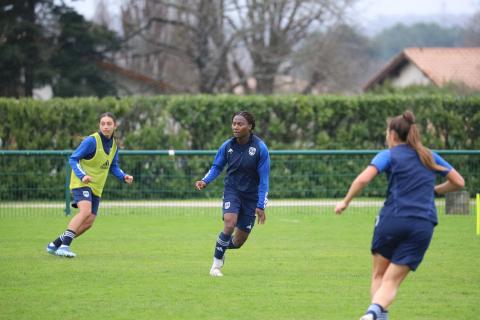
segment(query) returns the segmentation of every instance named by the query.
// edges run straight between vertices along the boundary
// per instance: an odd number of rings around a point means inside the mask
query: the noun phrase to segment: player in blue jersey
[[[371,249],[373,260],[371,288],[371,303],[361,320],[381,320],[388,319],[388,308],[394,300],[398,289],[400,285],[410,271],[415,271],[421,262],[432,238],[434,227],[438,222],[434,198],[434,194],[443,194],[463,188],[464,184],[464,179],[452,166],[437,154],[429,150],[422,145],[420,136],[413,112],[408,111],[389,120],[386,134],[386,138],[389,149],[382,151],[374,157],[370,164],[353,182],[343,200],[336,205],[335,211],[338,215],[347,208],[352,199],[380,173],[385,172],[388,180],[388,186],[386,200],[376,220]],[[446,182],[435,185],[436,173],[446,178]]]
[[[263,141],[252,133],[255,127],[255,120],[251,113],[243,111],[235,113],[232,119],[232,128],[234,137],[224,142],[218,150],[211,168],[202,180],[196,181],[195,185],[198,190],[203,189],[219,175],[227,164],[226,176],[224,180],[223,213],[224,227],[216,241],[213,263],[210,272],[211,276],[223,276],[221,269],[224,263],[224,254],[227,249],[238,249],[245,243],[255,223],[255,215],[258,215],[258,224],[264,224],[266,216],[264,212],[268,197],[270,162],[268,148]]]
[[[79,212],[73,217],[68,225],[67,230],[52,242],[48,244],[46,249],[48,253],[60,256],[72,258],[76,256],[70,249],[70,245],[74,238],[78,237],[90,228],[93,224],[97,214],[101,196],[109,172],[116,176],[120,181],[130,184],[133,182],[133,177],[124,173],[120,168],[118,162],[118,149],[113,135],[116,128],[116,120],[113,114],[108,112],[101,115],[99,119],[99,131],[85,138],[71,156],[69,162],[72,169],[70,187],[74,200],[72,206],[79,208]]]

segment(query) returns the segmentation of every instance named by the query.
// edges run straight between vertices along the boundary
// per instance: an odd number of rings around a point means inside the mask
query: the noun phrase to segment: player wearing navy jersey
[[[244,111],[235,113],[232,119],[232,128],[234,137],[224,142],[217,153],[211,168],[202,180],[196,181],[195,185],[198,190],[203,189],[217,177],[227,164],[226,175],[224,181],[223,210],[224,229],[218,236],[216,243],[213,263],[210,272],[211,276],[223,276],[221,270],[223,266],[225,250],[230,249],[238,249],[245,243],[255,223],[255,215],[258,215],[258,224],[263,224],[265,220],[265,208],[267,201],[269,182],[270,161],[267,147],[263,141],[252,133],[255,127],[255,120],[251,113]]]
[[[99,125],[99,131],[85,138],[71,156],[69,160],[70,166],[72,167],[70,187],[73,197],[73,201],[72,206],[80,209],[77,215],[72,218],[65,232],[52,242],[48,244],[46,249],[48,253],[71,258],[75,257],[75,253],[71,252],[70,245],[74,238],[78,237],[92,226],[96,217],[103,189],[109,172],[116,176],[121,181],[130,184],[133,182],[133,177],[124,173],[120,168],[118,162],[118,149],[113,135],[116,128],[116,120],[112,113],[107,112],[100,116]]]
[[[406,111],[405,113],[388,120],[386,138],[389,149],[381,152],[375,156],[371,163],[353,182],[344,200],[336,205],[335,211],[338,215],[347,208],[352,199],[380,173],[385,172],[388,180],[388,188],[385,202],[376,220],[371,249],[373,260],[371,288],[371,303],[361,320],[381,320],[388,319],[388,308],[394,300],[398,289],[400,285],[410,271],[415,271],[421,262],[432,238],[434,227],[438,222],[434,198],[434,194],[442,194],[464,188],[464,179],[452,166],[437,154],[429,150],[422,145],[419,132],[412,112]],[[436,173],[446,178],[446,182],[435,186]]]

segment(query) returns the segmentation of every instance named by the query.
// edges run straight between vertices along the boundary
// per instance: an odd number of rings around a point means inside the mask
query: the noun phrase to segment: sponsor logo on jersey
[[[251,156],[254,156],[256,152],[256,148],[254,147],[250,147],[248,153],[249,151],[249,155]]]
[[[108,169],[109,167],[109,160],[108,160],[103,164],[101,165],[101,169]]]

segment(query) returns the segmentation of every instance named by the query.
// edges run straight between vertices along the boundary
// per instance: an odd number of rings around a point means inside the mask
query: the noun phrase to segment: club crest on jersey
[[[83,191],[83,196],[86,198],[90,197],[89,196],[89,191]]]
[[[224,207],[225,209],[229,209],[231,204],[231,203],[227,201],[227,202],[224,203]]]
[[[256,148],[254,147],[250,147],[248,151],[250,156],[251,156],[255,155],[256,151]]]

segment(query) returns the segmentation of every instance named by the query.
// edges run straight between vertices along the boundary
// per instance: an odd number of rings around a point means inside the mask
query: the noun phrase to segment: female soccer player
[[[74,238],[78,237],[92,226],[96,217],[103,189],[109,172],[113,173],[118,179],[129,184],[133,183],[133,177],[123,172],[120,168],[118,162],[118,152],[117,145],[113,136],[116,128],[116,119],[112,113],[107,112],[101,115],[99,121],[99,131],[85,138],[71,156],[69,162],[72,168],[70,187],[74,199],[72,206],[81,210],[71,220],[65,232],[52,242],[48,244],[46,249],[48,253],[64,257],[72,258],[77,255],[70,250],[70,245]]]
[[[353,182],[343,200],[336,205],[335,211],[338,215],[347,208],[352,199],[380,173],[385,172],[388,180],[388,185],[386,201],[376,220],[371,249],[373,260],[371,287],[371,304],[360,320],[388,319],[387,309],[393,301],[400,285],[410,271],[415,271],[421,262],[428,247],[432,237],[434,227],[437,223],[437,215],[434,199],[434,194],[442,194],[464,188],[464,179],[452,166],[437,154],[430,151],[422,145],[420,136],[413,112],[407,111],[405,113],[389,120],[386,134],[386,138],[389,149],[382,151],[374,157],[370,164]],[[435,173],[446,177],[446,182],[435,186]]]
[[[251,113],[244,111],[233,114],[232,127],[234,137],[229,139],[222,144],[217,153],[211,168],[202,180],[196,181],[195,185],[198,190],[204,189],[210,183],[222,172],[225,165],[227,165],[227,171],[224,181],[223,212],[224,228],[217,238],[212,266],[210,270],[210,276],[223,276],[221,269],[224,263],[224,254],[227,249],[238,249],[245,243],[255,223],[255,215],[258,215],[258,224],[263,224],[266,218],[264,210],[266,205],[269,186],[269,176],[270,166],[269,153],[267,147],[263,141],[252,133],[255,127],[255,120]]]

